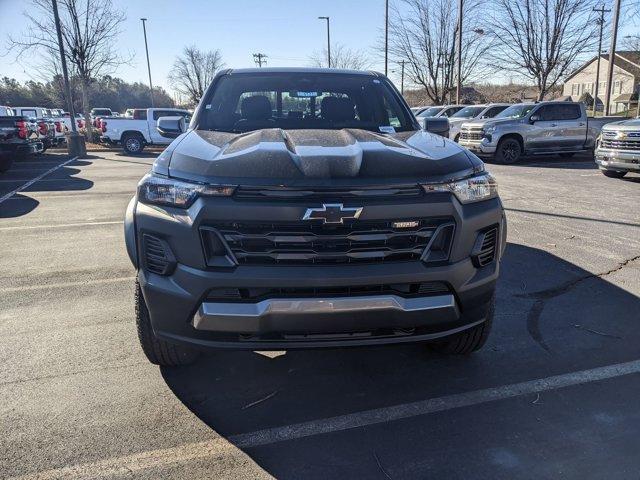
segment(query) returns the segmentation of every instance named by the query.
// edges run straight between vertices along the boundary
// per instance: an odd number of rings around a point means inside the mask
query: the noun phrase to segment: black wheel
[[[627,172],[620,171],[606,170],[602,170],[602,172],[606,177],[620,179],[624,177],[627,173]]]
[[[563,152],[565,153],[561,153],[558,155],[562,158],[572,158],[575,154],[575,152]]]
[[[522,154],[522,149],[519,141],[514,138],[507,138],[499,141],[494,159],[495,159],[495,163],[505,165],[514,164],[518,162]]]
[[[495,297],[493,297],[489,304],[485,320],[484,322],[471,328],[430,344],[431,348],[440,353],[450,355],[467,355],[479,350],[484,346],[491,330],[495,309]]]
[[[141,135],[137,134],[127,134],[122,140],[123,147],[124,151],[128,153],[133,155],[141,153],[143,151],[145,144],[144,140]]]
[[[170,343],[158,338],[153,331],[148,310],[139,284],[136,279],[135,290],[135,305],[137,332],[142,349],[149,361],[154,364],[162,366],[181,366],[193,363],[199,357],[199,352],[190,348]]]

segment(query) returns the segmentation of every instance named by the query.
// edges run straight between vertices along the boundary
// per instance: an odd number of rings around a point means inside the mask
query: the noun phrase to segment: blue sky
[[[154,84],[169,88],[167,75],[175,58],[185,45],[195,44],[202,49],[220,49],[227,67],[254,66],[252,53],[259,52],[268,55],[268,66],[305,66],[309,64],[308,56],[326,45],[326,29],[324,21],[318,20],[317,16],[330,16],[332,43],[340,43],[350,48],[365,51],[372,62],[372,68],[380,71],[384,69],[382,59],[375,55],[374,48],[381,36],[384,23],[384,0],[137,0],[113,0],[114,5],[127,13],[127,19],[123,26],[118,48],[125,56],[134,56],[131,65],[122,65],[114,74],[126,80],[147,82],[143,35],[140,17],[148,17],[147,27],[152,73]],[[23,13],[29,1],[0,0],[0,53],[6,53],[6,38],[8,34],[18,35],[27,28]],[[17,63],[9,55],[0,57],[0,76],[10,76],[21,80],[38,79],[26,59]],[[637,33],[640,29],[637,24],[627,23],[621,34]]]

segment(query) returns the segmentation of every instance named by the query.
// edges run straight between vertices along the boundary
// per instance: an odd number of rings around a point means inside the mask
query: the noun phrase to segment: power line
[[[255,53],[253,54],[254,62],[255,62],[257,66],[261,68],[263,66],[263,62],[266,66],[267,60],[266,62],[267,55],[262,53]]]
[[[598,50],[597,65],[595,86],[594,95],[593,116],[596,116],[598,96],[599,83],[600,71],[600,64],[602,47],[603,29],[605,21],[604,20],[604,14],[612,11],[609,9],[605,9],[603,4],[601,8],[598,9],[594,7],[592,11],[599,12],[599,19],[596,21],[599,25],[599,39]]]

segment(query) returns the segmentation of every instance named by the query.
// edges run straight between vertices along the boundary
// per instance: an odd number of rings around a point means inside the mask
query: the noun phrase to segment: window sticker
[[[395,128],[392,126],[379,126],[379,131],[383,133],[396,133]]]

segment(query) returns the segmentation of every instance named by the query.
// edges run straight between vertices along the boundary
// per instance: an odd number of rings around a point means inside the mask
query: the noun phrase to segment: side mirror
[[[176,138],[180,135],[186,131],[186,127],[184,117],[180,116],[169,116],[165,117],[160,117],[157,122],[157,130],[162,137],[169,138]]]
[[[530,120],[530,123],[534,123],[541,120],[541,119],[540,115],[532,115],[529,120]]]
[[[423,120],[423,130],[435,134],[448,138],[450,129],[449,120],[447,117],[425,117]]]

